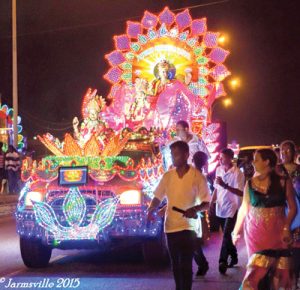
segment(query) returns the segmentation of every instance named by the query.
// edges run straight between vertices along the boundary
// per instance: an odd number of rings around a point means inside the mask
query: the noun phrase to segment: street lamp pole
[[[12,0],[12,60],[13,64],[12,69],[12,86],[13,108],[13,144],[15,148],[17,148],[18,142],[18,130],[17,126],[18,122],[18,88],[17,67],[17,13],[16,0]]]

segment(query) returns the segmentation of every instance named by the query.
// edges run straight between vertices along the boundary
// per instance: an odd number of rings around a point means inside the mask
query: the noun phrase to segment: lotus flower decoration
[[[98,233],[101,231],[111,223],[114,217],[119,199],[118,197],[112,198],[107,198],[98,204],[92,216],[88,225],[82,226],[83,221],[86,214],[86,203],[84,198],[77,187],[74,187],[69,190],[63,202],[63,214],[69,226],[64,226],[59,222],[55,212],[49,204],[44,202],[36,202],[32,201],[34,205],[33,208],[37,222],[42,227],[53,234],[56,240],[69,240],[92,239],[96,239]]]

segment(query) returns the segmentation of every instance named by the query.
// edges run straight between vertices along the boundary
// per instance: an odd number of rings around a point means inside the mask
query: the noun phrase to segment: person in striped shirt
[[[8,150],[5,156],[5,168],[7,172],[8,177],[9,193],[11,194],[15,194],[19,192],[19,183],[20,177],[21,163],[20,156],[17,150],[12,145],[8,145]]]

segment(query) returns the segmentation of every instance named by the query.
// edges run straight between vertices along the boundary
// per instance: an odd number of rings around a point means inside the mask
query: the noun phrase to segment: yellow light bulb
[[[223,35],[221,35],[218,39],[219,44],[224,44],[226,42],[227,38]]]
[[[241,83],[239,79],[237,78],[232,79],[230,81],[230,85],[232,89],[236,89],[236,88],[240,87],[240,83]]]
[[[231,98],[227,98],[223,100],[223,103],[225,107],[228,107],[232,105],[232,99]]]

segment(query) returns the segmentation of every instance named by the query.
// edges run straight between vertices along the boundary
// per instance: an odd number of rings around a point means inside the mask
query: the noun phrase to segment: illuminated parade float
[[[215,169],[220,125],[210,122],[212,103],[218,98],[226,95],[222,82],[230,73],[223,63],[229,52],[218,46],[219,33],[207,31],[206,18],[192,20],[188,10],[175,14],[166,7],[158,16],[146,11],[141,22],[127,22],[126,33],[114,37],[115,49],[105,56],[110,66],[104,77],[111,85],[110,94],[104,98],[97,94],[97,90],[89,89],[83,99],[82,118],[73,118],[74,133],[66,135],[62,142],[48,133],[38,138],[53,154],[31,164],[24,161],[22,171],[22,178],[26,185],[21,191],[16,215],[22,255],[24,263],[29,267],[40,267],[48,265],[53,248],[86,248],[92,246],[104,247],[132,243],[142,243],[145,260],[149,262],[165,258],[166,252],[162,230],[162,217],[147,225],[146,216],[146,209],[153,196],[153,191],[167,167],[162,149],[173,139],[175,123],[182,119],[190,123],[193,131],[203,139],[211,153],[210,170]]]

